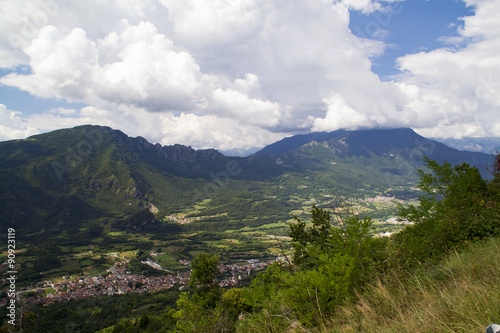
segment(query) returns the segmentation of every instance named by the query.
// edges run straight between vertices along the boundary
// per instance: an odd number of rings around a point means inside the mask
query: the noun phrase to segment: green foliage
[[[183,292],[179,297],[176,303],[179,310],[172,314],[175,320],[176,318],[176,327],[179,331],[188,332],[194,332],[198,331],[202,332],[206,332],[206,330],[210,325],[210,319],[205,312],[205,310],[202,305],[198,303],[191,300],[187,292]]]
[[[324,260],[320,259],[323,254],[332,255],[339,254],[353,258],[355,265],[355,274],[350,278],[355,278],[357,284],[361,286],[365,282],[370,279],[372,274],[383,270],[386,259],[386,240],[370,237],[370,230],[373,222],[370,217],[361,218],[349,211],[349,207],[340,200],[339,207],[334,208],[335,219],[332,219],[329,211],[313,206],[311,218],[312,225],[308,228],[306,223],[297,219],[297,223],[290,225],[290,233],[295,248],[294,263],[300,268],[316,268],[323,265]]]
[[[419,263],[437,260],[451,249],[487,237],[500,235],[500,223],[497,205],[498,188],[495,188],[495,179],[489,183],[482,179],[478,169],[465,164],[454,166],[446,162],[441,165],[425,157],[425,161],[430,173],[419,170],[420,178],[419,188],[425,193],[419,197],[420,206],[411,205],[407,207],[401,206],[399,214],[402,219],[406,219],[415,223],[394,236],[391,243],[392,251],[392,261],[404,267],[411,267]]]
[[[216,280],[218,273],[219,256],[202,253],[190,263],[192,268],[189,284],[193,287],[214,287],[216,283]]]
[[[223,292],[216,282],[219,259],[218,255],[201,254],[191,262],[192,270],[189,285],[195,290],[191,294],[187,292],[182,293],[176,303],[178,310],[172,313],[172,317],[176,320],[176,330],[182,332],[234,332],[239,314],[249,308],[243,301],[242,293],[240,289],[230,289]]]
[[[256,326],[266,323],[283,331],[289,323],[282,318],[291,318],[303,327],[313,327],[321,324],[342,305],[347,303],[356,297],[357,292],[361,292],[364,285],[381,272],[386,260],[386,241],[371,237],[369,233],[372,223],[370,218],[363,219],[349,213],[347,204],[333,210],[336,219],[332,219],[330,211],[313,206],[311,213],[311,223],[309,224],[297,218],[295,223],[290,225],[290,232],[295,250],[293,267],[287,269],[278,264],[270,265],[264,273],[259,274],[252,284],[244,293],[245,300],[256,313],[244,318],[245,325]]]
[[[307,227],[306,221],[301,221],[299,218],[295,217],[296,223],[290,224],[290,236],[293,240],[295,249],[294,260],[295,264],[300,264],[308,258],[308,246],[313,245],[319,247],[323,250],[325,246],[325,242],[330,235],[331,227],[331,223],[330,212],[319,208],[314,205],[311,210],[311,217],[312,227]]]
[[[354,284],[357,282],[353,277],[353,273],[356,268],[355,258],[347,255],[343,255],[339,253],[329,254],[324,253],[318,257],[317,269],[306,269],[297,271],[296,273],[287,275],[284,288],[280,295],[284,304],[293,312],[294,316],[301,323],[305,325],[317,325],[334,312],[337,307],[343,304],[354,296],[353,291]]]
[[[245,288],[242,293],[244,303],[248,306],[248,311],[240,321],[238,327],[238,332],[253,332],[261,330],[264,332],[277,332],[285,330],[287,323],[285,319],[289,317],[290,312],[283,300],[282,293],[286,287],[286,279],[290,277],[290,271],[277,262],[268,266],[266,271],[259,273],[248,288]]]
[[[117,324],[107,328],[103,329],[100,333],[128,333],[132,332],[137,333],[161,333],[172,332],[173,326],[175,322],[168,312],[160,317],[155,316],[151,316],[144,314],[142,317],[134,319],[124,318],[120,320]]]
[[[243,305],[241,298],[238,291],[232,292],[228,291],[222,295],[215,307],[209,307],[203,306],[204,301],[195,296],[190,298],[188,293],[182,293],[177,301],[178,311],[174,312],[173,316],[176,320],[176,330],[180,332],[198,332],[202,333],[223,332],[234,332],[236,327],[236,323],[239,314],[242,309]],[[230,306],[238,306],[241,308],[233,308]]]
[[[247,304],[254,310],[258,310],[270,305],[269,300],[276,296],[279,290],[285,286],[285,278],[286,270],[278,263],[270,264],[265,271],[258,274],[249,287],[243,290],[243,295],[246,304]]]
[[[232,288],[227,290],[221,295],[220,304],[221,308],[225,310],[230,321],[235,322],[237,321],[240,314],[251,309],[245,302],[243,296],[243,289],[239,288]]]
[[[37,305],[28,310],[36,315],[34,326],[36,332],[52,333],[61,332],[96,332],[106,328],[105,332],[113,332],[114,328],[118,332],[126,332],[131,325],[140,332],[164,332],[175,327],[175,322],[169,314],[169,310],[174,307],[179,294],[178,290],[170,289],[152,293],[132,293],[124,295],[102,296],[64,302],[58,302],[48,306]],[[139,330],[138,323],[143,316],[149,316],[150,321],[146,330]],[[157,320],[161,321],[164,331],[158,331],[152,330],[153,326],[157,326]],[[0,313],[3,318],[7,318],[4,312],[5,308]]]
[[[460,253],[454,251],[443,259],[440,263],[430,268],[409,274],[405,272],[399,273],[394,272],[368,289],[356,303],[347,306],[334,317],[330,318],[326,332],[386,332],[390,333],[411,332],[433,333],[438,332],[455,333],[483,332],[488,324],[500,322],[499,306],[500,284],[500,238],[495,238],[473,244],[466,250]]]

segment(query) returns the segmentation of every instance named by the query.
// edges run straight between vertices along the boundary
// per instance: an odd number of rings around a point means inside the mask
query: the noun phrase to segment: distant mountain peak
[[[492,160],[492,156],[487,154],[457,150],[437,141],[423,137],[410,128],[396,128],[394,129],[338,130],[330,132],[321,132],[298,135],[285,138],[258,151],[256,155],[270,154],[279,156],[302,155],[315,147],[320,146],[341,157],[363,156],[369,158],[373,156],[387,156],[393,158],[401,158],[418,164],[422,162],[422,156],[426,156],[440,163],[447,161],[452,164],[460,164],[467,160],[469,164],[478,166],[485,177],[489,177],[484,169]]]
[[[490,154],[494,154],[500,150],[500,137],[464,137],[461,139],[457,139],[449,138],[445,139],[441,138],[435,138],[434,140],[441,142],[451,147],[456,149],[469,151],[486,153]]]
[[[258,154],[269,154],[280,155],[294,150],[313,141],[318,142],[326,142],[334,139],[339,140],[344,139],[348,141],[355,141],[359,142],[363,141],[367,146],[373,146],[376,144],[387,144],[399,141],[403,141],[407,144],[408,140],[425,139],[409,128],[398,128],[394,129],[376,129],[348,130],[342,129],[330,132],[315,132],[307,134],[301,134],[285,138],[277,142],[267,146],[255,153]]]

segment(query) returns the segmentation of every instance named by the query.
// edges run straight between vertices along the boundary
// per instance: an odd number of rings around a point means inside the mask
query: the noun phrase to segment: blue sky
[[[389,44],[384,54],[374,59],[372,68],[374,72],[383,78],[400,73],[394,61],[399,57],[409,54],[429,51],[443,47],[443,42],[439,39],[444,36],[458,36],[457,27],[463,27],[464,22],[460,18],[474,14],[473,7],[467,7],[465,3],[457,0],[414,0],[410,1],[397,2],[390,5],[389,13],[364,13],[358,10],[351,10],[351,18],[349,26],[351,30],[357,37],[377,39],[376,29],[382,29],[388,31],[380,39]]]
[[[27,92],[11,86],[0,85],[0,103],[6,105],[13,110],[21,110],[24,115],[36,114],[42,111],[49,110],[55,108],[80,108],[86,105],[82,103],[70,103],[63,99],[51,99],[36,97]],[[2,76],[11,73],[13,70],[0,70],[0,76]]]
[[[63,0],[29,1],[5,0],[0,3],[0,140],[22,138],[35,134],[89,123],[113,127],[133,136],[142,136],[153,142],[168,144],[180,143],[195,147],[224,149],[260,147],[292,134],[340,129],[410,127],[427,137],[500,136],[500,2],[493,0],[335,0],[278,0],[272,1],[182,0],[100,1],[70,2]]]

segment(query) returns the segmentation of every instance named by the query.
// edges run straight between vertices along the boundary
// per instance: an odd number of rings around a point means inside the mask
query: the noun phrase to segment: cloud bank
[[[500,136],[500,16],[500,2],[494,1],[466,0],[467,5],[474,7],[475,15],[465,18],[458,37],[446,39],[444,48],[403,56],[396,61],[402,74],[383,82],[371,69],[373,59],[382,54],[387,46],[383,41],[356,37],[349,29],[349,9],[378,14],[390,25],[392,1],[348,0],[338,1],[306,0],[288,1],[166,0],[96,1],[75,2],[64,0],[44,0],[22,3],[16,0],[5,0],[0,5],[0,67],[11,71],[0,79],[1,84],[26,91],[36,97],[82,103],[88,106],[75,110],[57,109],[26,115],[0,105],[0,139],[9,139],[54,129],[88,123],[106,125],[165,144],[182,143],[198,148],[248,148],[267,144],[293,133],[377,127],[411,127],[428,136]]]

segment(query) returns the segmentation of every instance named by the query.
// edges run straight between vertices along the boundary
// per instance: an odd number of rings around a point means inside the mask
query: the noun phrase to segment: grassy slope
[[[491,323],[500,323],[500,253],[500,239],[492,239],[473,246],[470,250],[460,254],[456,253],[450,256],[440,265],[422,273],[403,277],[393,277],[376,285],[353,306],[343,308],[339,316],[331,321],[323,332],[433,332],[468,332],[482,332]]]

